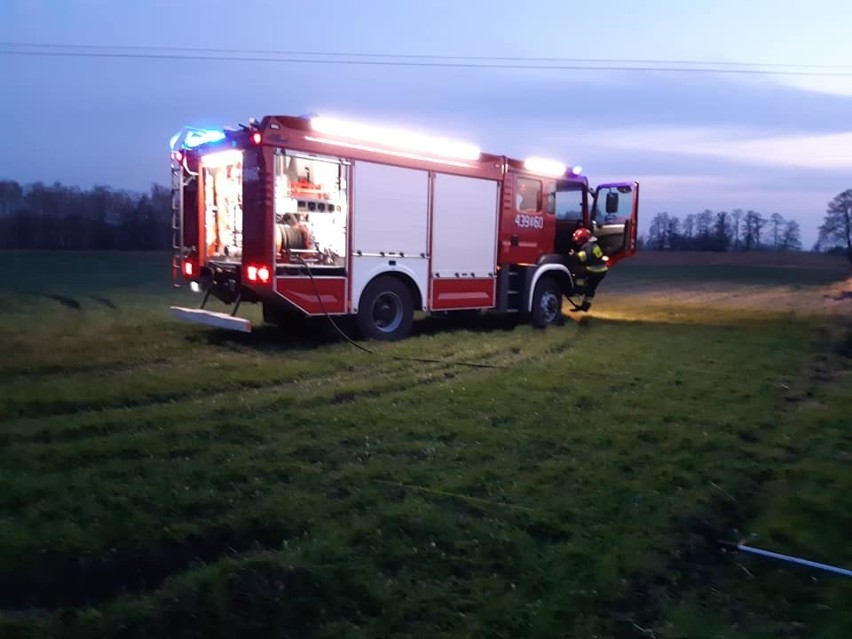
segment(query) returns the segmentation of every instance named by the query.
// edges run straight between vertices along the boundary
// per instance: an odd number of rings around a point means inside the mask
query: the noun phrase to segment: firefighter
[[[587,228],[581,227],[574,231],[572,238],[576,247],[574,254],[577,262],[578,270],[582,272],[585,280],[584,298],[580,306],[573,310],[588,311],[594,298],[596,288],[607,274],[608,267],[607,262],[608,258],[604,254],[596,238]]]

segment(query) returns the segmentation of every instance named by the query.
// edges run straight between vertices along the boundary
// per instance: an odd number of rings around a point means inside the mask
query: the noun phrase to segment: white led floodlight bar
[[[328,117],[315,117],[311,119],[312,130],[326,135],[338,137],[344,140],[368,142],[372,144],[415,153],[462,160],[478,160],[482,151],[476,146],[468,143],[437,137],[430,136],[415,132],[350,122]]]
[[[543,175],[555,177],[564,176],[568,168],[565,164],[558,161],[537,157],[529,157],[524,162],[524,167],[529,171]]]

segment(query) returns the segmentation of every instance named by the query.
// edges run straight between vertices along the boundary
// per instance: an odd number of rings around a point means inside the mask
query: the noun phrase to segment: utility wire
[[[201,55],[202,49],[188,49],[182,53],[158,53],[143,49],[137,52],[112,47],[114,51],[60,50],[0,50],[0,55],[13,56],[73,58],[96,58],[209,61],[220,62],[255,62],[397,67],[543,70],[570,71],[624,71],[761,75],[811,76],[824,77],[852,77],[852,71],[821,71],[817,69],[850,69],[850,67],[826,67],[813,65],[809,70],[794,70],[805,67],[750,68],[748,63],[732,63],[685,61],[629,61],[603,60],[559,59],[546,63],[535,62],[536,58],[510,58],[414,56],[378,54],[286,53],[277,54],[273,52],[263,55],[245,54],[225,54],[228,50],[209,49],[214,55]],[[0,46],[37,47],[82,47],[88,45],[12,45],[0,42]],[[155,51],[178,50],[175,48],[150,48]],[[341,56],[336,59],[320,58],[315,56]],[[713,65],[703,67],[698,64]]]
[[[757,67],[787,69],[815,69],[852,71],[851,65],[798,64],[727,61],[663,59],[587,58],[556,57],[498,56],[443,55],[439,54],[402,54],[367,52],[342,52],[252,49],[213,48],[137,45],[44,44],[9,42],[0,42],[0,47],[19,47],[53,49],[66,49],[130,51],[156,52],[169,51],[192,53],[205,53],[241,55],[294,56],[320,56],[324,57],[396,59],[409,60],[446,60],[483,62],[556,63],[676,65],[729,67]]]

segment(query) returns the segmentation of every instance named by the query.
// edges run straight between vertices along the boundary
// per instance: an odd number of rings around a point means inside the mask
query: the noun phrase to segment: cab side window
[[[516,183],[516,207],[518,211],[525,212],[535,212],[541,210],[542,190],[542,186],[541,181],[527,178],[517,178]]]
[[[597,195],[597,205],[593,217],[594,221],[597,225],[616,224],[623,224],[630,219],[632,212],[632,199],[631,195],[632,189],[628,186],[599,187]]]

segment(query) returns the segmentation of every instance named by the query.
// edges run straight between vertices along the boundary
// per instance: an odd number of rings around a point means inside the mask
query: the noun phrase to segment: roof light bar
[[[204,144],[217,142],[222,140],[226,137],[224,131],[217,129],[203,129],[191,127],[185,127],[170,139],[170,146],[171,150],[195,148]]]
[[[553,160],[536,157],[529,157],[524,162],[524,167],[529,171],[543,175],[557,177],[563,176],[566,172],[568,167],[563,163]]]
[[[328,117],[313,117],[310,122],[314,131],[348,140],[364,141],[397,149],[430,155],[465,160],[478,160],[482,151],[476,146],[468,143],[426,135],[415,132],[350,122]]]

